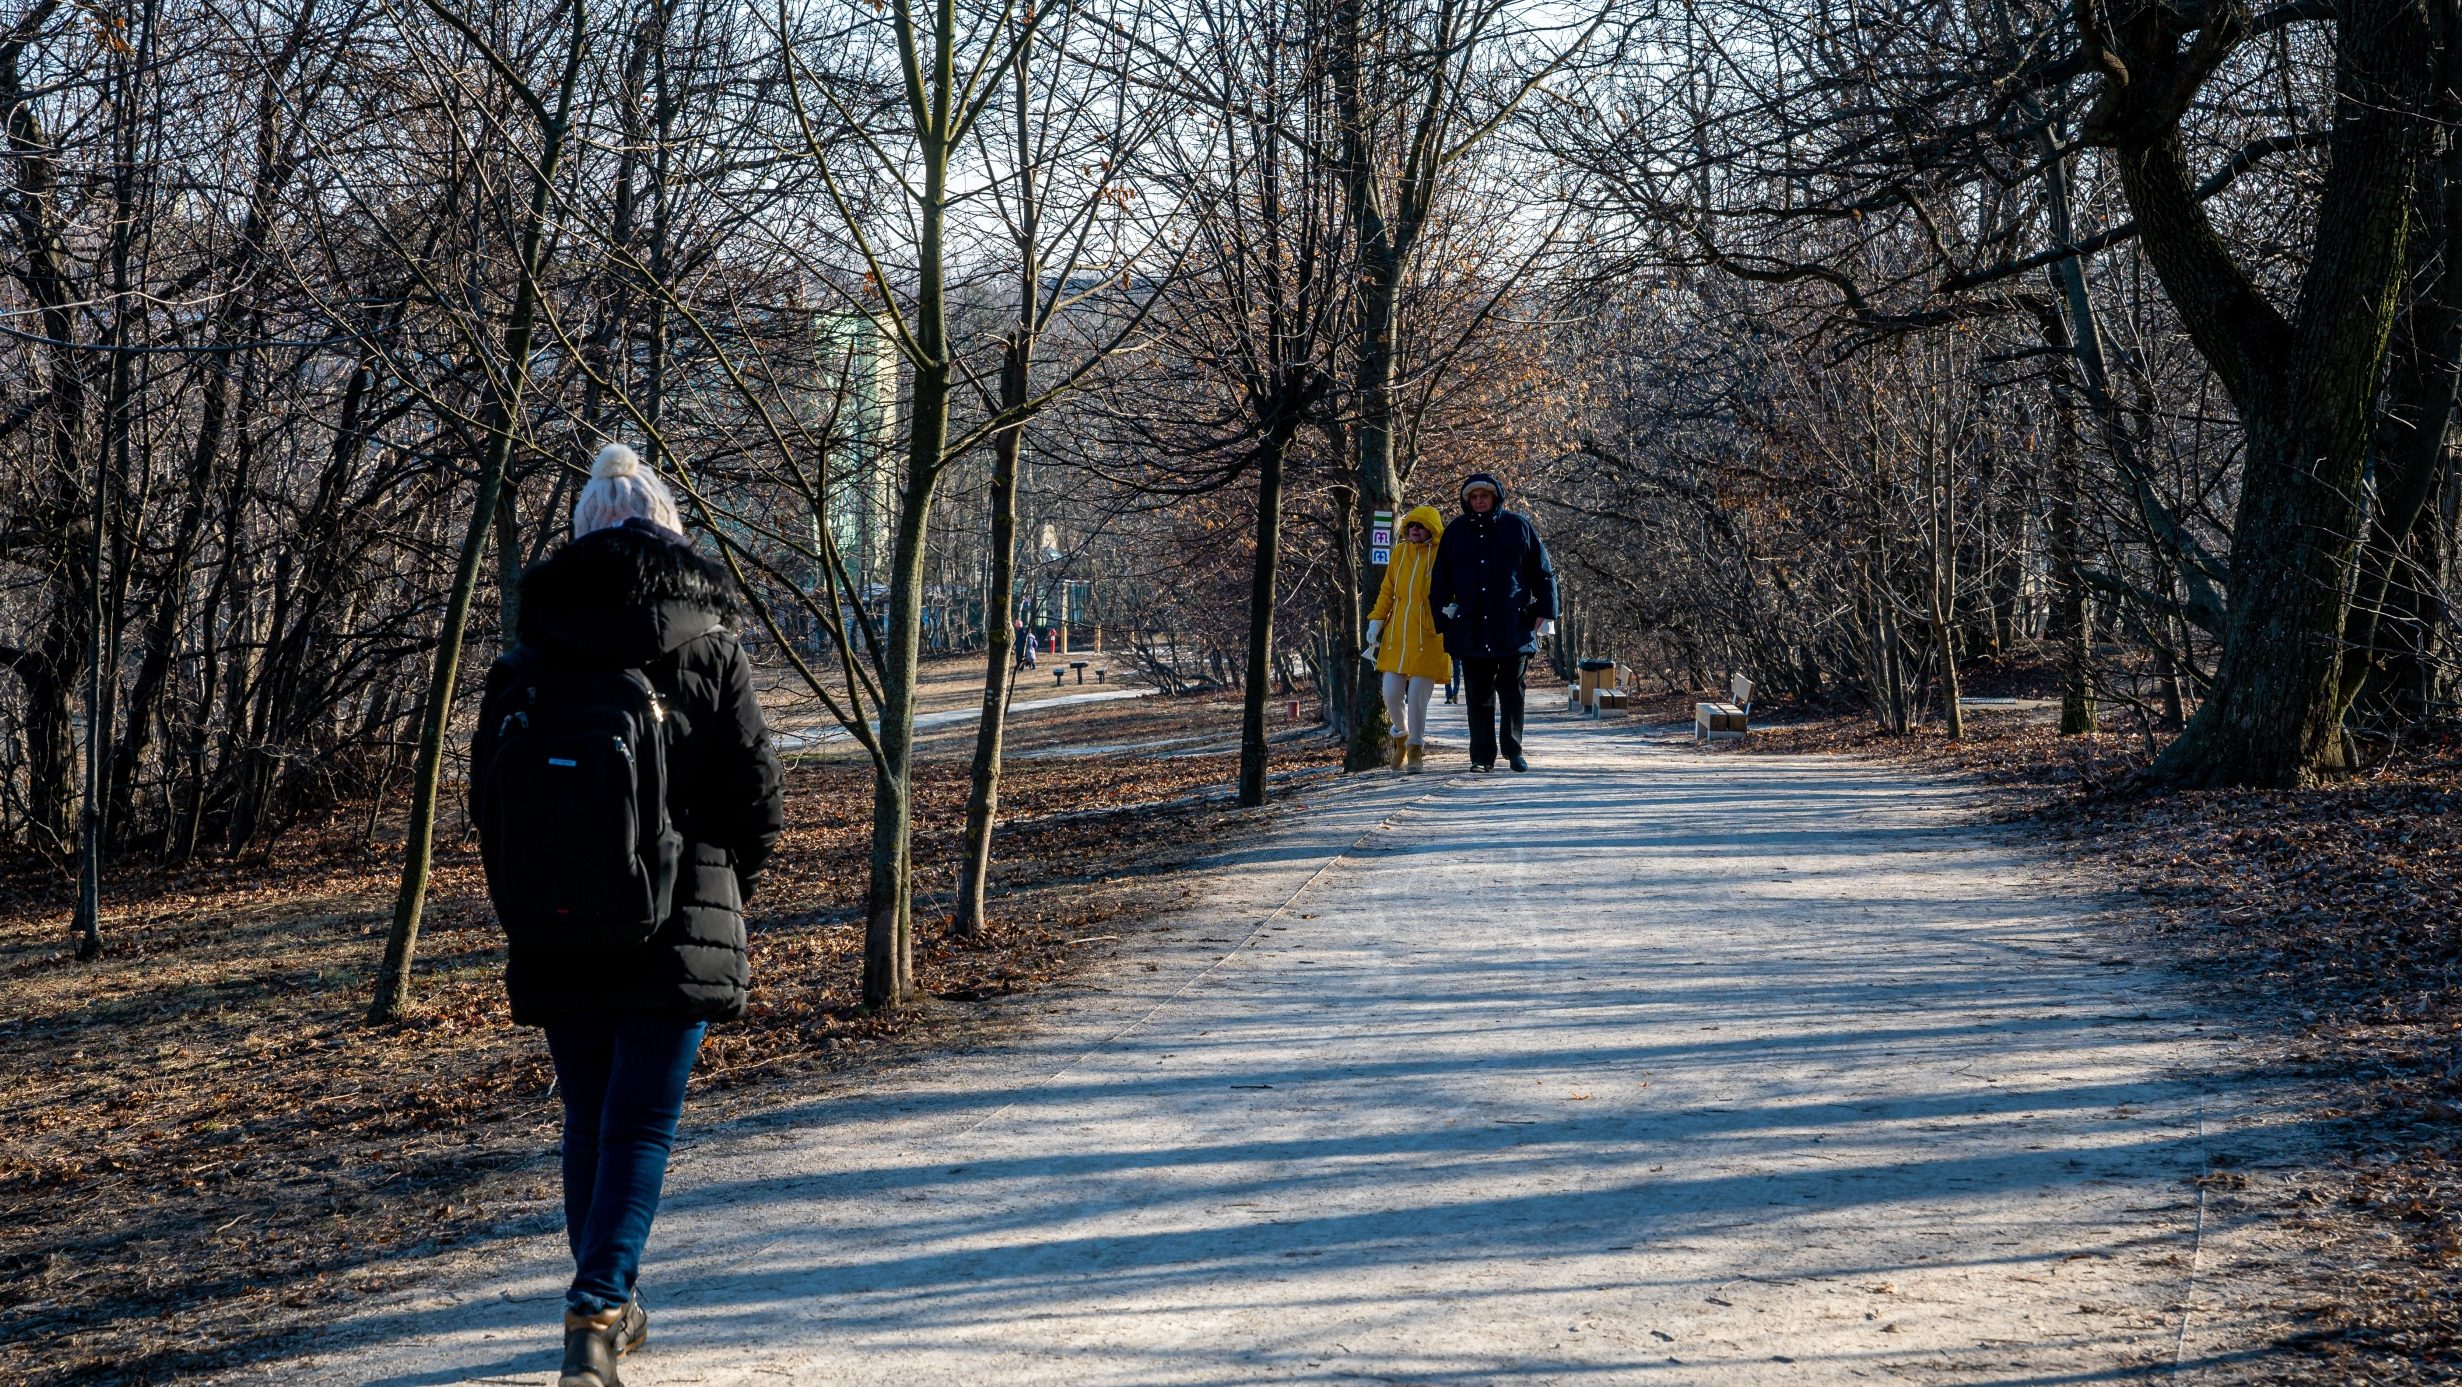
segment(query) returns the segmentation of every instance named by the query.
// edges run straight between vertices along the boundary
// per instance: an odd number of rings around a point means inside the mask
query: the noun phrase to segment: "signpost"
[[[1389,510],[1372,511],[1370,531],[1371,564],[1377,566],[1390,564],[1393,539],[1393,512]]]

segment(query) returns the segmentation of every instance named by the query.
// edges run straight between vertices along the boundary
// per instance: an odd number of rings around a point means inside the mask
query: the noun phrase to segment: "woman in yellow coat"
[[[1421,505],[1404,515],[1399,543],[1395,543],[1369,623],[1366,655],[1380,673],[1391,729],[1390,752],[1392,764],[1414,774],[1422,770],[1426,716],[1433,687],[1451,676],[1451,661],[1434,623],[1427,599],[1444,519],[1433,506]]]

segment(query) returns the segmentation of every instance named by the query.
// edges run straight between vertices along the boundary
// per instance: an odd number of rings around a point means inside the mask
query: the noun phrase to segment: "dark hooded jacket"
[[[1447,525],[1440,540],[1428,600],[1435,624],[1450,655],[1457,658],[1495,658],[1536,653],[1535,624],[1557,616],[1557,591],[1552,565],[1534,524],[1524,515],[1504,508],[1505,489],[1488,473],[1475,473],[1465,480],[1463,494],[1478,483],[1495,490],[1498,502],[1483,515],[1472,512],[1465,500],[1460,517]]]
[[[669,710],[669,811],[686,844],[672,914],[645,944],[588,954],[516,944],[507,959],[506,982],[515,1021],[532,1025],[611,1015],[649,1015],[708,1020],[733,1019],[744,1013],[749,979],[743,905],[782,828],[782,772],[756,699],[749,661],[727,622],[736,610],[728,577],[675,533],[639,520],[581,537],[529,570],[521,580],[517,646],[490,668],[488,704],[528,659],[574,668],[642,668]],[[473,786],[479,784],[497,740],[492,722],[484,714],[472,748]]]

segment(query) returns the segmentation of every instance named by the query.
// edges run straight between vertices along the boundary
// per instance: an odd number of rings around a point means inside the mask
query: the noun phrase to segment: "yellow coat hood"
[[[1415,507],[1403,515],[1395,536],[1397,543],[1401,542],[1401,535],[1414,523],[1424,526],[1430,532],[1430,545],[1440,538],[1445,527],[1444,518],[1434,505],[1423,504]]]

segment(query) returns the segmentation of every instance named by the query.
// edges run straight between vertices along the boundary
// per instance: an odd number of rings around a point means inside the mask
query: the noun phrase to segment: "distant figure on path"
[[[1036,668],[1036,654],[1038,642],[1038,634],[1020,622],[1017,643],[1018,659],[1023,668],[1030,670]]]
[[[1557,611],[1557,588],[1548,555],[1534,524],[1524,515],[1504,508],[1502,487],[1490,473],[1471,473],[1461,488],[1463,515],[1446,527],[1439,543],[1429,602],[1448,652],[1460,660],[1468,694],[1472,768],[1492,772],[1500,749],[1514,772],[1528,770],[1521,743],[1524,720],[1523,675],[1539,635],[1552,630]]]
[[[563,1104],[562,1165],[567,1231],[576,1269],[565,1299],[562,1387],[621,1387],[615,1360],[643,1342],[647,1318],[634,1287],[695,1057],[708,1023],[742,1016],[749,982],[742,905],[782,829],[782,776],[738,637],[727,627],[737,604],[725,571],[693,552],[666,486],[625,446],[601,450],[573,513],[573,541],[522,576],[517,644],[490,668],[472,755],[472,801],[490,892],[510,944],[505,980],[515,1022],[543,1027]]]
[[[1433,506],[1420,505],[1404,516],[1401,540],[1393,549],[1369,622],[1367,655],[1380,673],[1390,726],[1389,763],[1411,775],[1423,771],[1426,714],[1436,681],[1449,677],[1452,666],[1433,621],[1427,598],[1435,567],[1437,537],[1445,530],[1442,516]]]

